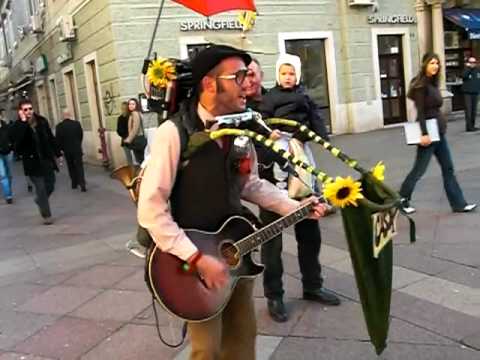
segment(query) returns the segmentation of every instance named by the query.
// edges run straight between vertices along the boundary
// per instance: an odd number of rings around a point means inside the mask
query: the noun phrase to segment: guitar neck
[[[241,256],[246,254],[278,235],[285,229],[307,218],[313,207],[313,203],[309,202],[291,213],[273,222],[267,226],[236,242],[235,245],[238,249]]]

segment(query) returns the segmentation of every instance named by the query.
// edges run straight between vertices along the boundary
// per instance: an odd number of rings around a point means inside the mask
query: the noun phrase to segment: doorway
[[[402,35],[378,35],[378,49],[379,65],[381,88],[381,95],[383,111],[383,119],[384,125],[389,125],[407,122],[406,99],[405,73],[404,69]]]
[[[324,122],[328,132],[331,133],[332,128],[331,124],[330,103],[327,67],[325,45],[325,39],[315,38],[310,38],[306,39],[285,39],[285,49],[286,53],[296,55],[300,57],[302,65],[302,82],[305,87],[305,91],[314,101],[317,104],[319,113]]]
[[[47,118],[49,117],[48,108],[47,98],[47,94],[45,86],[43,81],[40,82],[36,84],[36,92],[38,104],[38,110],[39,114]],[[51,121],[51,125],[54,125],[53,124]],[[49,120],[53,121],[50,118]]]

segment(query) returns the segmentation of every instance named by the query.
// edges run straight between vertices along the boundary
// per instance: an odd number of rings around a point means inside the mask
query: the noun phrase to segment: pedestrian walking
[[[124,101],[121,105],[121,113],[117,119],[117,128],[116,130],[121,139],[121,147],[123,148],[127,162],[127,164],[132,165],[133,163],[133,159],[132,152],[125,142],[125,140],[128,136],[128,125],[129,117],[128,102]]]
[[[411,214],[417,210],[409,204],[416,184],[425,173],[433,155],[437,158],[441,168],[444,187],[447,197],[451,207],[454,212],[470,212],[476,208],[477,204],[469,204],[465,201],[464,196],[455,176],[454,167],[446,136],[447,122],[445,115],[441,111],[443,100],[439,87],[440,61],[438,55],[432,53],[428,53],[423,57],[420,71],[415,78],[411,81],[408,93],[408,97],[413,100],[417,109],[417,120],[420,126],[422,135],[417,150],[415,161],[412,169],[403,182],[400,189],[400,194],[402,197],[404,212]],[[432,142],[428,132],[426,122],[429,119],[436,119],[438,126],[440,137],[439,141]]]
[[[142,115],[141,115],[138,101],[134,98],[128,99],[128,109],[129,113],[128,126],[128,136],[124,140],[124,142],[128,148],[130,148],[133,152],[137,163],[140,164],[143,162],[145,149],[147,142],[144,131]]]
[[[69,175],[71,180],[71,188],[75,189],[79,186],[82,192],[87,192],[84,172],[82,144],[83,138],[83,130],[79,121],[73,120],[70,112],[66,107],[63,111],[63,120],[56,127],[56,132],[55,134],[57,143],[59,148],[62,152],[66,161]]]
[[[463,83],[462,88],[464,96],[465,106],[465,111],[466,131],[469,132],[477,131],[478,130],[475,126],[477,111],[478,95],[480,91],[480,70],[478,69],[477,62],[475,57],[469,57],[466,63],[466,68],[463,74]]]
[[[55,171],[58,171],[56,159],[61,157],[61,153],[57,146],[56,142],[46,118],[34,113],[31,100],[26,99],[20,101],[18,108],[18,118],[12,126],[12,139],[16,150],[22,159],[25,176],[28,176],[35,189],[35,200],[45,225],[49,225],[53,223],[52,215],[49,202],[49,197],[53,193],[55,185]]]
[[[12,181],[12,175],[11,171],[12,155],[13,144],[11,140],[10,131],[10,127],[4,119],[0,119],[0,183],[2,190],[4,198],[7,204],[13,204]]]
[[[262,85],[263,74],[259,62],[255,59],[249,64],[246,82],[247,106],[262,113],[265,117],[279,117],[299,121],[321,133],[323,137],[329,137],[322,125],[323,120],[318,116],[316,104],[299,88],[301,73],[301,63],[299,57],[286,54],[281,56],[277,62],[277,86],[267,93],[263,90]],[[306,219],[296,224],[294,228],[298,249],[298,259],[302,276],[303,298],[309,300],[328,305],[340,305],[340,299],[334,294],[323,287],[323,280],[319,258],[321,243],[321,234],[318,220]],[[261,246],[261,261],[265,266],[263,277],[264,294],[267,299],[268,312],[274,321],[281,322],[288,321],[288,314],[283,299],[284,291],[282,279],[283,273],[283,265],[281,256],[283,248],[282,234]],[[267,180],[281,189],[287,190],[287,178],[289,174],[284,170],[286,164],[284,159],[263,148],[257,148],[260,177]],[[280,139],[275,140],[287,143],[296,137],[291,128],[274,127],[274,131],[280,134]],[[280,215],[260,207],[260,218],[265,225],[277,221]],[[299,141],[299,146],[304,148],[306,139],[301,138],[293,141]]]

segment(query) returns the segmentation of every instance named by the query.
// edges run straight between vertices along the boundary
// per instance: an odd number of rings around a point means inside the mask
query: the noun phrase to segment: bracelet
[[[190,273],[194,272],[196,268],[196,264],[200,259],[203,255],[203,253],[199,251],[197,251],[191,258],[190,260],[185,262],[183,265],[183,270]]]

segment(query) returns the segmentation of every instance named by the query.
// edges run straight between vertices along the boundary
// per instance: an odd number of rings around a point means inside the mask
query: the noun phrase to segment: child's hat
[[[276,80],[278,84],[280,83],[279,78],[279,71],[281,66],[285,64],[288,64],[294,67],[296,75],[296,84],[297,86],[300,82],[301,74],[301,60],[298,56],[286,53],[282,53],[279,57],[276,63]]]

